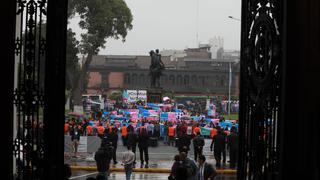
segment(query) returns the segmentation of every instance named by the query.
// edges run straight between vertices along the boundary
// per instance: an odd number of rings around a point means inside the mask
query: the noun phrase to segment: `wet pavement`
[[[176,154],[178,154],[178,151],[176,147],[165,145],[163,141],[159,141],[157,147],[149,147],[149,168],[170,169],[173,163],[173,159]],[[96,166],[94,159],[94,153],[78,153],[78,157],[73,157],[73,154],[69,152],[65,152],[65,162],[73,166]],[[148,179],[157,180],[161,180],[168,179],[168,173],[156,173],[138,172],[134,172],[131,179],[136,180],[144,180]],[[71,179],[80,180],[84,180],[89,177],[96,177],[97,173],[96,171],[88,170],[77,170],[73,169]],[[122,144],[119,138],[117,152],[117,159],[118,163],[114,165],[111,160],[110,168],[124,168],[121,165],[121,161],[122,153],[127,150]],[[214,166],[215,164],[213,153],[210,149],[211,140],[206,138],[203,153],[206,156],[207,162],[212,163]],[[236,173],[232,174],[219,174],[216,180],[236,180]],[[109,180],[125,179],[125,175],[124,172],[112,172],[109,177]],[[136,168],[140,168],[140,162],[139,151],[137,147],[136,152],[136,157],[137,161]],[[188,156],[192,159],[194,158],[194,154],[193,145],[190,145],[191,150],[189,151]],[[221,169],[229,169],[227,164],[223,164]],[[227,162],[229,159],[228,152],[227,154]]]
[[[143,173],[133,172],[131,178],[133,180],[167,180],[169,175],[168,173]],[[74,172],[72,178],[71,176],[70,180],[86,180],[86,178],[91,177],[96,177],[97,173],[98,172],[88,172],[83,171],[79,172]],[[125,173],[121,172],[114,172],[116,173],[111,173],[109,177],[108,176],[108,180],[124,180],[125,178]],[[217,180],[236,180],[236,175],[226,174],[221,174],[223,175],[219,175],[214,179]]]
[[[165,145],[163,141],[159,141],[157,147],[149,147],[149,168],[171,168],[173,161],[174,156],[179,153],[176,147]],[[78,153],[78,157],[73,157],[73,154],[69,152],[65,152],[65,163],[69,164],[72,166],[95,166],[96,164],[94,160],[94,153]],[[215,166],[215,162],[214,158],[213,153],[210,149],[211,139],[205,139],[205,145],[202,153],[206,156],[207,162],[211,163]],[[117,154],[117,160],[119,163],[114,165],[111,161],[111,167],[122,168],[121,161],[122,154],[127,148],[123,146],[121,141],[119,139],[118,143]],[[136,150],[137,168],[140,167],[140,159],[138,147]],[[193,159],[194,155],[193,144],[190,145],[191,150],[189,151],[188,156]],[[221,169],[229,169],[226,163]],[[227,160],[229,160],[228,152],[227,154]]]

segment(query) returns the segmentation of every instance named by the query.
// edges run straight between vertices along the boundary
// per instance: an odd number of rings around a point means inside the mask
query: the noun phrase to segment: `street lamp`
[[[228,16],[228,18],[233,19],[237,21],[241,22],[241,19],[233,17],[234,16]]]
[[[229,78],[228,93],[228,115],[230,119],[230,114],[231,100],[231,88],[232,78],[232,74],[231,61],[229,61]]]

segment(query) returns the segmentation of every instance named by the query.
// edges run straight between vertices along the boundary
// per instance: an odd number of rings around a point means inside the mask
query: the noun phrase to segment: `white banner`
[[[129,102],[136,102],[137,100],[141,100],[146,102],[147,100],[147,91],[145,90],[125,90],[123,94],[124,98]]]
[[[127,90],[128,98],[128,102],[136,102],[137,98],[138,94],[137,96],[137,90]]]
[[[138,90],[138,99],[143,101],[147,102],[147,91],[145,90]]]

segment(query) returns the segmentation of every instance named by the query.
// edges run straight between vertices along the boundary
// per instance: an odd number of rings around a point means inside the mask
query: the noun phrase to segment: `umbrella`
[[[163,101],[167,101],[171,99],[168,97],[163,97]]]

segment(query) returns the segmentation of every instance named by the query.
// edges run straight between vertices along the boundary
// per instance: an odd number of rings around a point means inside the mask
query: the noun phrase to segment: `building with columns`
[[[160,84],[164,91],[174,93],[175,95],[196,96],[210,95],[227,96],[229,92],[229,82],[230,66],[231,68],[231,95],[239,95],[239,76],[240,66],[239,57],[226,55],[222,56],[218,59],[211,59],[211,55],[210,48],[206,47],[199,47],[201,48],[184,49],[186,56],[173,60],[171,55],[162,56],[162,60],[166,67],[160,79]],[[151,59],[150,56],[108,55],[98,55],[93,57],[93,59],[88,69],[89,73],[89,81],[87,89],[87,93],[96,93],[108,95],[116,90],[129,89],[148,89],[150,86],[149,68]]]

